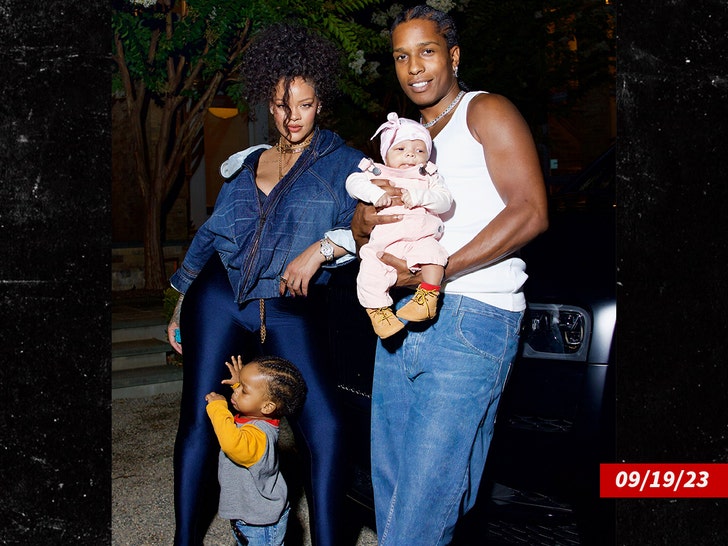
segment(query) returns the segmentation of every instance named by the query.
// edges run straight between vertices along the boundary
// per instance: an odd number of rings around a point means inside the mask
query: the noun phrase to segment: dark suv
[[[615,195],[615,157],[613,146],[589,167],[562,185],[559,191],[550,197],[550,229],[522,250],[529,276],[525,290],[529,305],[522,326],[522,348],[509,377],[500,406],[494,436],[477,505],[464,520],[456,535],[460,544],[614,544],[614,520],[611,502],[598,500],[599,462],[612,460],[614,436],[613,343],[616,318]],[[375,340],[367,317],[359,307],[352,289],[356,266],[338,272],[327,293],[331,320],[330,338],[335,374],[350,428],[348,440],[352,477],[349,496],[359,504],[371,508],[373,503],[369,478],[369,408]]]

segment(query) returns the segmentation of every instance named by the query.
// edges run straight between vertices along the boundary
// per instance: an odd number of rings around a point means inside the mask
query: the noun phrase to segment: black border
[[[55,544],[98,545],[110,543],[111,500],[110,337],[110,156],[110,5],[105,1],[32,3],[10,0],[0,5],[0,125],[1,182],[0,189],[0,256],[0,379],[2,412],[0,423],[0,544]]]
[[[728,199],[725,121],[728,117],[728,65],[723,54],[728,44],[728,24],[724,4],[719,1],[618,3],[618,96],[618,232],[617,449],[619,462],[726,462],[728,455],[726,390],[728,373],[723,350],[726,290],[723,269],[728,260],[724,206]],[[658,500],[622,500],[617,503],[618,544],[724,544],[728,534],[727,499],[662,499]]]

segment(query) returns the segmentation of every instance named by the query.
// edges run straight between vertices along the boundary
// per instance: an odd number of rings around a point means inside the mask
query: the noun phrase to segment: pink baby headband
[[[380,151],[383,161],[388,151],[393,145],[406,140],[420,140],[424,141],[429,156],[432,151],[432,140],[429,131],[421,124],[408,118],[399,118],[395,112],[392,112],[387,115],[387,121],[380,126],[371,138],[374,139],[381,131],[380,142]]]

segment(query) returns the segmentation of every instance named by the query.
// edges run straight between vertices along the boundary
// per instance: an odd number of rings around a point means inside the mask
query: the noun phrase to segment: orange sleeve
[[[231,460],[237,464],[248,467],[258,462],[265,452],[267,447],[267,437],[261,429],[251,424],[246,424],[240,427],[235,424],[233,414],[228,410],[227,401],[217,400],[209,403],[206,408],[222,450]]]

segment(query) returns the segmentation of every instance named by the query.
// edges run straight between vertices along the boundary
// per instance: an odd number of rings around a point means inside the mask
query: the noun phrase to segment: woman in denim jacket
[[[290,360],[301,370],[310,392],[300,417],[291,421],[300,448],[310,461],[310,480],[306,480],[313,542],[317,545],[339,546],[343,542],[338,533],[344,496],[341,468],[341,425],[335,405],[335,393],[321,365],[326,362],[314,337],[311,302],[306,297],[312,284],[326,281],[327,272],[321,267],[353,260],[354,255],[335,243],[339,230],[348,229],[357,202],[346,192],[345,179],[356,169],[364,154],[347,146],[336,133],[318,128],[315,116],[335,92],[338,53],[329,42],[305,29],[278,24],[264,32],[247,51],[242,71],[251,103],[267,100],[280,137],[276,146],[258,145],[232,156],[220,169],[229,178],[221,189],[212,216],[197,232],[182,264],[169,281],[181,295],[168,328],[169,341],[180,354],[184,345],[184,378],[179,426],[175,446],[175,545],[200,545],[216,512],[218,492],[217,469],[217,443],[205,411],[205,395],[218,387],[228,370],[219,364],[234,355],[273,354]]]

